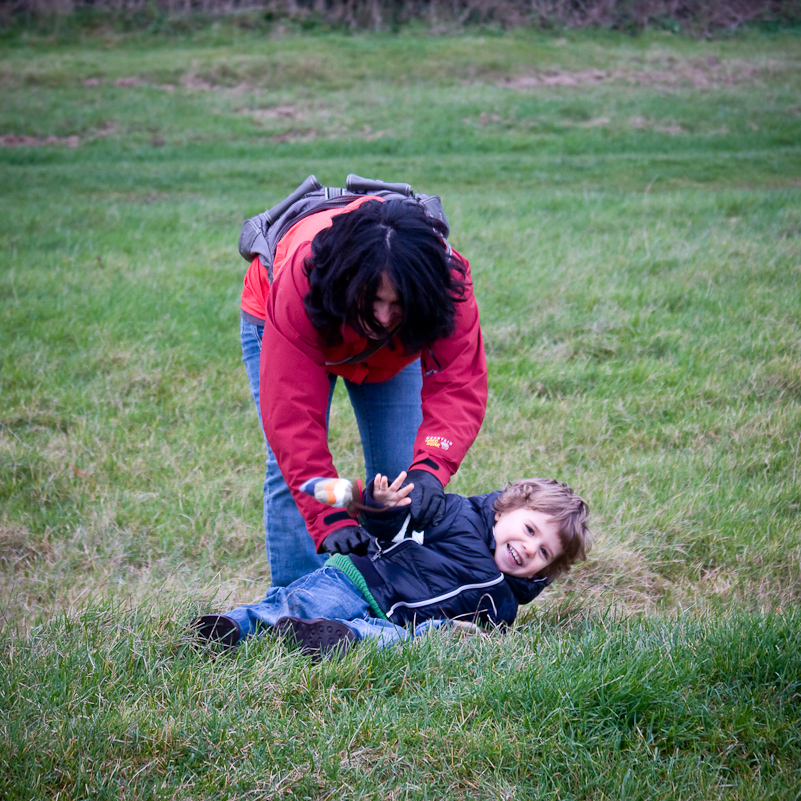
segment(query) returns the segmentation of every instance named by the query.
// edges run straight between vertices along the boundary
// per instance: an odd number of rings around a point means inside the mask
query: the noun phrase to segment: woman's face
[[[373,314],[376,320],[382,326],[382,331],[373,331],[364,326],[368,338],[375,339],[380,339],[399,325],[403,317],[403,312],[396,289],[387,276],[383,273],[373,306]]]

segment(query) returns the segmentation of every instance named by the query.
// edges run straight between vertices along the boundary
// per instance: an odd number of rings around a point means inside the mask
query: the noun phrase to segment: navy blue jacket
[[[474,623],[505,624],[514,621],[519,606],[532,600],[550,583],[549,579],[520,579],[500,572],[494,560],[494,503],[500,492],[471,497],[446,494],[446,511],[441,522],[422,533],[406,530],[408,507],[398,507],[383,513],[364,512],[359,521],[374,537],[365,556],[349,555],[352,562],[364,578],[379,606],[393,623],[403,625],[433,618],[457,619]],[[369,490],[363,500],[370,506],[372,499]]]

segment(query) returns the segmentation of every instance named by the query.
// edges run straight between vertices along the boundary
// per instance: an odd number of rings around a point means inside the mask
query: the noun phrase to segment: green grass
[[[565,626],[540,619],[506,636],[457,640],[437,633],[424,643],[379,652],[363,646],[340,660],[317,666],[267,640],[247,643],[237,654],[212,661],[181,643],[167,609],[156,615],[110,604],[90,607],[78,616],[61,616],[34,630],[24,645],[8,643],[9,667],[0,673],[7,713],[3,734],[8,767],[0,782],[5,797],[156,798],[336,797],[489,798],[792,798],[800,779],[798,734],[801,628],[798,613],[757,617],[740,613],[711,620],[613,619],[602,615]]]
[[[710,43],[657,34],[634,38],[598,33],[425,36],[263,35],[214,26],[181,38],[105,34],[71,43],[27,36],[5,39],[0,47],[0,577],[1,652],[0,795],[11,798],[329,798],[798,798],[798,602],[801,595],[801,146],[801,44],[796,36],[751,34]],[[590,501],[596,541],[590,560],[525,610],[514,634],[456,642],[438,637],[391,654],[362,648],[335,664],[313,665],[269,642],[252,643],[233,658],[210,660],[185,649],[180,632],[196,612],[254,600],[269,582],[261,521],[262,442],[238,350],[238,301],[245,264],[235,250],[241,220],[278,200],[310,173],[335,186],[350,172],[396,180],[442,195],[455,246],[471,260],[490,368],[490,400],[485,425],[451,486],[460,493],[485,491],[524,474],[565,479]],[[331,419],[334,456],[342,474],[362,473],[356,430],[344,393],[337,393]]]

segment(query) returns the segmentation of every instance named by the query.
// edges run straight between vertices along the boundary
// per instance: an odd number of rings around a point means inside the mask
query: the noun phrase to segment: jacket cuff
[[[448,483],[452,474],[447,468],[439,464],[429,456],[422,454],[416,458],[410,466],[409,471],[417,469],[432,473],[440,482],[445,487]]]
[[[353,526],[358,526],[357,520],[350,516],[346,510],[342,509],[336,509],[322,515],[317,519],[315,529],[320,532],[319,539],[315,538],[316,549],[317,553],[324,553],[322,550],[322,545],[326,537],[334,531],[343,528]]]
[[[368,481],[360,487],[361,491],[360,496],[360,503],[366,506],[379,510],[385,508],[375,500],[373,492],[374,486],[373,481]]]
[[[359,513],[359,524],[380,541],[387,541],[392,539],[400,530],[409,512],[408,506],[384,507],[376,502],[373,495],[373,482],[367,482],[362,493],[362,504],[370,508]]]

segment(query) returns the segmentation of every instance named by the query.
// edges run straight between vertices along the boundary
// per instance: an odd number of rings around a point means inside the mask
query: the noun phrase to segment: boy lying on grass
[[[224,615],[204,615],[192,624],[199,638],[229,647],[269,628],[317,658],[335,648],[344,653],[354,641],[375,637],[383,647],[419,634],[428,628],[463,623],[500,626],[514,622],[519,605],[529,603],[555,578],[568,572],[574,562],[585,559],[591,543],[587,522],[588,504],[565,484],[549,479],[526,479],[510,483],[505,490],[471,497],[447,494],[444,518],[423,532],[409,531],[408,496],[414,485],[401,486],[407,474],[402,473],[391,483],[380,473],[364,490],[344,479],[313,479],[305,483],[302,490],[333,506],[346,506],[372,537],[365,554],[335,554],[321,568],[284,587],[271,587],[262,601],[237,607]]]

